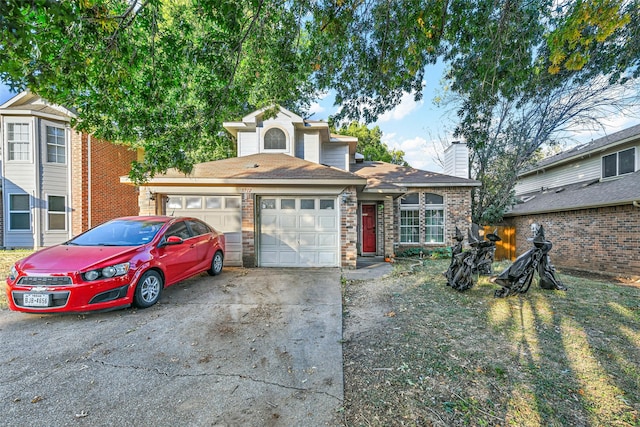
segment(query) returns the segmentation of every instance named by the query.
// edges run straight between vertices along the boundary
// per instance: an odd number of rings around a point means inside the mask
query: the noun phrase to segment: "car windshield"
[[[161,221],[113,220],[96,227],[86,232],[67,242],[68,245],[91,246],[137,246],[150,243],[164,224],[165,223]]]

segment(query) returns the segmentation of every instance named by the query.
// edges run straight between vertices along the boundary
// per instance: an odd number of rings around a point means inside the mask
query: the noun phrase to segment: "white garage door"
[[[259,265],[265,267],[332,267],[339,266],[340,260],[339,218],[336,198],[310,197],[260,197],[259,209],[260,232],[259,237]]]
[[[224,264],[230,266],[242,266],[241,204],[240,196],[206,195],[169,195],[166,209],[167,215],[178,216],[188,216],[201,219],[218,230],[225,233],[226,247]]]

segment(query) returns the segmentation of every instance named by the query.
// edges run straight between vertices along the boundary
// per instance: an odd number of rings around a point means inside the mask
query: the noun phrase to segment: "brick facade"
[[[531,248],[531,242],[526,239],[531,237],[531,224],[535,223],[544,227],[546,238],[552,242],[553,248],[550,254],[552,262],[555,266],[594,272],[601,272],[624,276],[640,276],[640,214],[640,209],[630,204],[620,206],[606,207],[513,217],[506,218],[507,223],[516,228],[516,249],[518,256]]]
[[[72,130],[71,147],[72,176],[71,181],[72,217],[72,234],[76,235],[90,228],[115,217],[133,215],[138,215],[139,205],[137,187],[120,183],[120,177],[128,174],[132,161],[136,159],[136,152],[130,150],[125,147],[94,138]]]
[[[458,227],[466,236],[466,230],[470,228],[471,224],[471,187],[423,187],[410,192],[431,193],[439,195],[443,197],[444,209],[444,219],[445,229],[444,242],[439,244],[399,243],[400,239],[400,198],[396,199],[393,204],[393,214],[391,215],[392,225],[395,242],[397,242],[395,249],[397,251],[414,247],[423,247],[427,249],[450,246],[454,244],[455,228]],[[430,206],[425,204],[425,200],[422,196],[420,199],[420,209],[423,210]],[[425,230],[424,217],[420,218],[420,229]],[[388,223],[384,229],[388,228],[390,224]],[[385,252],[387,247],[385,244]]]
[[[351,186],[344,190],[340,197],[340,210],[341,264],[342,268],[355,269],[356,267],[358,250],[357,246],[358,242],[358,205],[357,192],[355,187]]]
[[[245,191],[242,195],[242,227],[242,260],[244,267],[254,267],[257,265],[255,241],[255,204],[256,198],[254,194]]]

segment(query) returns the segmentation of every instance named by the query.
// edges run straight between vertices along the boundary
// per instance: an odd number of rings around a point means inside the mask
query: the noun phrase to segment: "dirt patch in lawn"
[[[542,290],[535,283],[526,295],[496,300],[492,292],[498,288],[483,277],[471,290],[460,293],[446,286],[443,275],[449,260],[429,260],[424,262],[399,263],[391,276],[372,281],[347,281],[344,286],[344,314],[343,318],[345,398],[343,423],[348,426],[515,425],[521,426],[560,425],[590,426],[597,425],[631,426],[640,423],[640,360],[637,356],[640,345],[640,289],[617,283],[561,274],[561,278],[569,288],[568,292]],[[495,265],[498,272],[506,266]]]

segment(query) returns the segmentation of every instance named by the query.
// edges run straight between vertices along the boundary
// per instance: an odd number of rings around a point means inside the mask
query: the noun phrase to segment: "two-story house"
[[[554,245],[551,255],[556,265],[568,268],[625,275],[640,275],[640,124],[579,146],[540,161],[536,166],[521,173],[516,188],[517,203],[506,216],[507,222],[516,228],[516,239],[517,253],[522,253],[529,249],[532,225],[543,225],[547,237]]]
[[[75,116],[73,111],[47,102],[38,96],[27,91],[17,95],[0,106],[0,169],[1,173],[0,222],[0,246],[8,248],[37,248],[61,243],[93,226],[117,216],[134,215],[138,213],[138,196],[136,188],[120,183],[120,177],[129,171],[131,162],[136,159],[136,152],[95,138],[72,128],[70,123]]]
[[[381,162],[365,162],[356,151],[357,138],[331,134],[327,122],[307,120],[281,107],[275,117],[266,118],[262,109],[234,122],[224,123],[224,127],[236,140],[238,157],[197,164],[188,176],[173,169],[153,178],[140,188],[140,214],[185,215],[199,217],[224,232],[227,237],[226,264],[250,267],[314,267],[325,266],[355,268],[357,257],[369,255],[390,256],[404,248],[417,247],[428,249],[451,245],[456,226],[466,230],[470,225],[471,189],[481,184],[465,176],[439,174]]]

